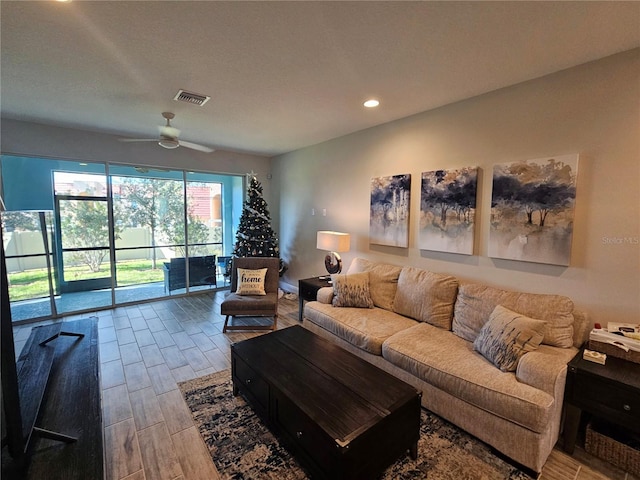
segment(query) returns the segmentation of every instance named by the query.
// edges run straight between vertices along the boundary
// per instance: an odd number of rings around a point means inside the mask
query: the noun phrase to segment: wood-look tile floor
[[[107,480],[214,480],[220,477],[199,434],[176,383],[231,367],[229,344],[264,333],[237,332],[222,334],[223,319],[219,313],[224,291],[211,293],[116,308],[94,313],[99,319],[99,344],[101,371],[105,472]],[[539,478],[543,480],[639,480],[577,448],[572,457],[556,447],[549,458]],[[284,298],[280,300],[278,329],[298,324],[298,301]],[[34,324],[15,327],[16,352],[20,352]],[[63,319],[72,320],[89,316],[84,314]]]

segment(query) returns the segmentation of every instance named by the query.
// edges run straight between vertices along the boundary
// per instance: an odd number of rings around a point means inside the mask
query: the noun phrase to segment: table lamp
[[[341,272],[342,268],[342,262],[338,252],[347,252],[350,248],[350,234],[332,231],[317,231],[317,249],[330,252],[325,256],[325,266],[329,274],[336,274]]]

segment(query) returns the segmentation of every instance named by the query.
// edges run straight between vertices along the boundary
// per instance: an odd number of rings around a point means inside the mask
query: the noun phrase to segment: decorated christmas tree
[[[244,204],[236,237],[236,243],[233,252],[234,257],[279,257],[280,252],[277,237],[271,226],[271,221],[267,204],[263,197],[262,186],[255,176],[251,175],[251,178],[246,200]],[[284,262],[280,258],[280,276],[286,269]]]

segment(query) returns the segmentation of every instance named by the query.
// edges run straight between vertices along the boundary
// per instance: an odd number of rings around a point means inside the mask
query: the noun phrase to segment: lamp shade
[[[317,231],[317,249],[332,252],[346,252],[350,250],[350,234],[332,231]]]

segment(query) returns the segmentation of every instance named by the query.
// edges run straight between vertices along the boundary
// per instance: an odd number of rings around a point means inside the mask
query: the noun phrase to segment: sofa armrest
[[[593,324],[590,322],[586,313],[578,310],[574,310],[573,314],[574,318],[574,322],[573,326],[574,332],[574,347],[581,348],[585,342],[589,339],[589,334],[592,328],[593,328]]]
[[[317,295],[317,301],[324,304],[332,304],[333,294],[333,288],[331,287],[323,287],[318,290]]]
[[[567,364],[575,355],[578,350],[574,348],[561,348],[542,345],[538,350],[527,353],[519,361],[516,371],[516,377],[518,381],[539,389],[555,397],[558,390],[558,381],[562,382],[562,392],[564,389],[564,382],[566,378]]]

